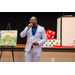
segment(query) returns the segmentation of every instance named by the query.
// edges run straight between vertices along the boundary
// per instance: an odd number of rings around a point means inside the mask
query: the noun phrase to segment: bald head
[[[37,20],[37,17],[33,16],[30,18]]]
[[[34,16],[33,15],[30,19],[30,23],[34,25],[33,26],[34,28],[37,24],[37,18]]]

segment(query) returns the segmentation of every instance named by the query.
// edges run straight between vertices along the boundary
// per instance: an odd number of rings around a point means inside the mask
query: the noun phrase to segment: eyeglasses
[[[32,19],[30,21],[29,19],[29,23],[31,21],[36,21]]]

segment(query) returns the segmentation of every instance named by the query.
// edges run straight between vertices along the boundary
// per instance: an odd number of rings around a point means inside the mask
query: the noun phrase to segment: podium
[[[68,17],[70,16],[65,17],[67,16],[63,17],[62,16],[58,18],[57,21],[57,39],[60,39],[61,40],[60,45],[63,46],[73,46],[73,40],[75,37],[75,17],[73,16]]]

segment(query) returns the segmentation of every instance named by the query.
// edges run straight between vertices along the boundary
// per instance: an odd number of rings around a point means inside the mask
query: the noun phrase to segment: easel
[[[13,59],[13,63],[14,61],[14,55],[13,50],[13,46],[11,46],[12,55]],[[7,28],[6,30],[11,30],[10,25],[10,23],[8,23]],[[2,46],[0,57],[1,60],[1,58],[4,46]],[[10,29],[8,29],[8,28],[9,28]]]

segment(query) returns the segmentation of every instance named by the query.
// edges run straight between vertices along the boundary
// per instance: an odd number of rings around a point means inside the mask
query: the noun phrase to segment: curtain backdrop
[[[22,43],[20,44],[26,43],[26,36],[25,38],[21,38],[20,36],[20,32],[29,24],[29,20],[31,16],[36,16],[38,20],[38,24],[44,27],[45,27],[46,31],[48,29],[52,30],[56,32],[57,28],[57,18],[64,15],[64,13],[62,12],[0,12],[0,30],[5,30],[7,26],[8,23],[10,23],[12,31],[13,30],[18,30],[18,38],[17,42],[18,44]],[[69,14],[74,14],[75,13],[71,13]],[[55,37],[56,39],[56,34]],[[66,13],[68,14],[70,13]]]

